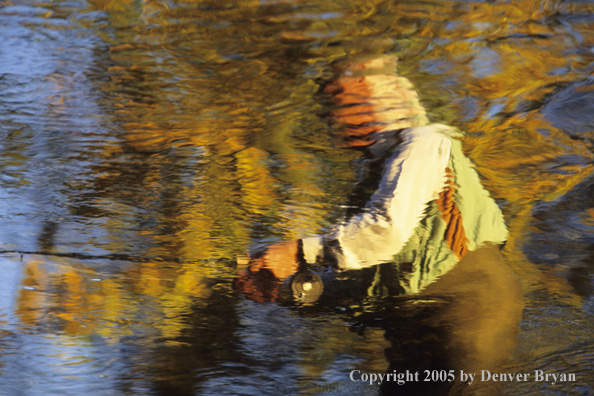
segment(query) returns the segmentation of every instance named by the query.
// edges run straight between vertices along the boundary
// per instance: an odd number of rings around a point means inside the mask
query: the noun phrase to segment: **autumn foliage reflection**
[[[502,205],[511,232],[504,254],[529,288],[539,284],[573,304],[578,303],[562,276],[531,264],[520,251],[535,202],[554,200],[593,173],[591,142],[570,137],[542,114],[542,108],[558,90],[592,72],[591,56],[570,49],[594,45],[594,32],[588,22],[572,22],[574,34],[563,28],[563,14],[594,14],[593,4],[520,0],[511,3],[343,1],[317,3],[310,14],[296,14],[289,2],[234,1],[228,8],[215,1],[123,1],[89,0],[89,15],[97,11],[107,16],[105,25],[87,23],[101,39],[89,78],[100,96],[97,107],[107,114],[117,142],[102,146],[103,165],[89,169],[83,188],[91,191],[86,214],[73,198],[72,214],[97,219],[106,240],[92,247],[118,253],[133,251],[141,260],[116,264],[117,271],[89,261],[26,255],[23,280],[18,299],[18,316],[27,327],[54,326],[76,338],[96,334],[117,339],[141,329],[172,342],[192,326],[186,315],[214,294],[233,295],[230,281],[236,270],[228,264],[255,241],[292,240],[321,231],[344,212],[343,204],[356,179],[350,165],[357,155],[337,147],[321,115],[327,110],[319,100],[319,86],[315,81],[335,59],[362,52],[399,51],[402,73],[414,83],[430,120],[459,126],[468,133],[463,144],[489,191]],[[211,280],[223,280],[217,287]]]

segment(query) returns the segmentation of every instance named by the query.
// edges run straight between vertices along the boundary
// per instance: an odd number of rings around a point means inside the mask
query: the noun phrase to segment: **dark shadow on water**
[[[529,260],[535,263],[558,268],[565,276],[577,295],[587,298],[594,293],[594,219],[592,211],[594,207],[594,177],[588,177],[558,200],[537,204],[533,213],[534,219],[533,224],[540,231],[532,233],[524,247],[524,251]]]
[[[470,385],[460,382],[460,371],[476,374],[483,370],[494,372],[503,372],[507,361],[515,347],[523,308],[523,294],[517,276],[501,258],[498,247],[490,247],[468,253],[456,267],[418,295],[394,297],[394,291],[386,290],[384,296],[370,298],[368,293],[378,270],[382,271],[385,279],[389,279],[390,265],[338,274],[331,271],[317,272],[324,281],[324,293],[315,304],[292,304],[289,282],[283,284],[279,293],[279,304],[293,307],[300,316],[316,318],[330,312],[343,317],[351,330],[362,333],[372,328],[383,330],[385,339],[391,345],[384,351],[390,367],[385,373],[418,373],[416,379],[400,382],[395,378],[382,384],[381,389],[384,395],[490,395],[499,393],[499,384],[492,382],[482,382],[477,379]],[[425,380],[429,374],[453,372],[454,381]]]

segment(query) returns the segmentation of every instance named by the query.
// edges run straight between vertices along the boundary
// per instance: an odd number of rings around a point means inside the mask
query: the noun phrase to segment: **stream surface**
[[[510,234],[502,255],[521,280],[524,291],[524,309],[515,350],[504,367],[511,373],[574,373],[577,381],[507,381],[500,392],[509,395],[594,395],[594,71],[594,3],[586,1],[550,1],[210,0],[0,0],[0,395],[243,395],[382,394],[379,385],[350,381],[351,370],[382,373],[389,368],[387,349],[397,354],[385,334],[392,325],[381,316],[357,316],[351,303],[301,309],[290,304],[252,302],[233,289],[237,256],[272,243],[323,233],[344,216],[357,179],[353,169],[359,153],[338,147],[324,117],[329,107],[319,90],[333,60],[364,53],[398,55],[398,72],[412,81],[431,120],[459,127],[465,134],[463,148],[504,213]]]

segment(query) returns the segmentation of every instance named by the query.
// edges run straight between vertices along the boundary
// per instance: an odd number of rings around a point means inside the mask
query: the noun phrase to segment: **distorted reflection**
[[[339,76],[324,87],[324,91],[333,95],[335,104],[331,117],[344,146],[363,148],[367,160],[359,163],[368,168],[358,173],[370,178],[374,172],[380,173],[376,189],[363,209],[326,235],[275,244],[255,255],[247,268],[241,270],[235,285],[250,298],[258,302],[275,301],[280,297],[281,282],[290,279],[292,297],[299,304],[310,305],[316,301],[335,306],[344,305],[345,291],[351,308],[360,304],[359,320],[372,318],[380,300],[391,300],[395,313],[381,313],[385,336],[393,345],[387,350],[392,369],[494,369],[503,363],[513,349],[523,306],[522,293],[518,278],[502,260],[498,247],[507,239],[507,230],[500,209],[481,184],[477,173],[462,151],[459,132],[454,128],[429,122],[410,81],[396,74],[396,58],[391,56],[351,59],[335,64]],[[398,385],[394,391],[416,394],[422,389],[433,392],[453,386],[463,392],[465,384],[411,382],[404,386]],[[329,282],[333,289],[324,288],[322,276],[307,271],[309,266],[328,266],[336,270],[337,282]],[[474,386],[473,392],[491,392],[490,384]],[[417,350],[413,353],[409,350],[413,344]]]
[[[507,372],[547,370],[557,373],[578,373],[574,383],[508,382],[504,394],[592,394],[594,287],[591,262],[594,231],[591,200],[594,157],[592,133],[593,3],[581,1],[544,2],[535,0],[500,1],[270,0],[0,0],[0,395],[175,395],[382,394],[379,386],[349,380],[350,369],[372,372],[438,367],[488,368],[501,366],[521,329]],[[521,276],[526,306],[518,327],[521,296],[508,264]],[[237,277],[236,257],[258,250]],[[416,391],[405,386],[382,384],[384,394]],[[391,67],[396,59],[380,54],[398,54],[398,73]]]

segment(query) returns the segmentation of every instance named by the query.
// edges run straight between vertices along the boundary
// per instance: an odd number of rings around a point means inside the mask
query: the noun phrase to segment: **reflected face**
[[[424,108],[420,105],[417,93],[409,80],[395,73],[397,58],[392,56],[381,56],[368,59],[348,60],[335,64],[337,77],[325,85],[323,91],[332,96],[334,107],[330,114],[332,122],[337,129],[336,134],[341,142],[340,146],[353,148],[370,146],[380,139],[378,132],[387,131],[393,131],[421,125],[427,122]]]

